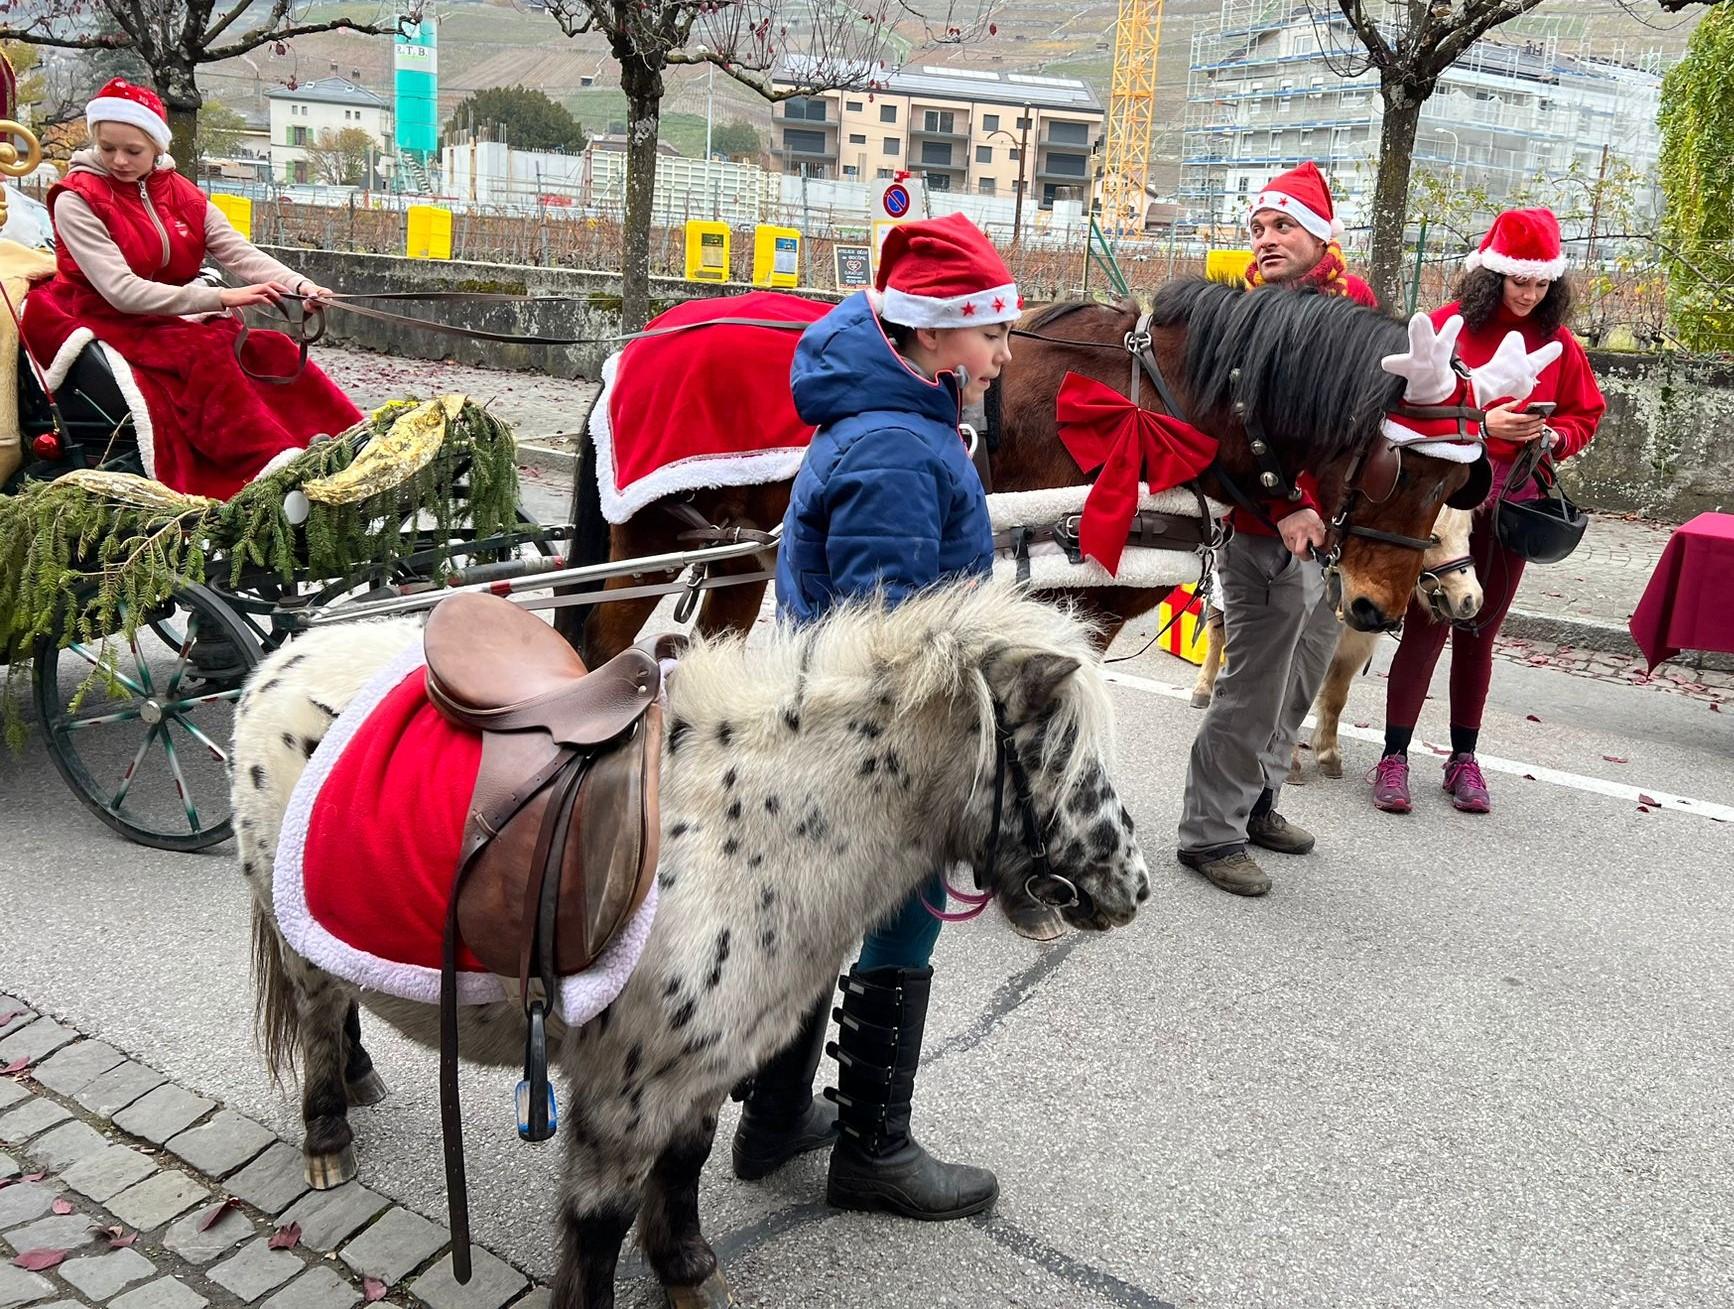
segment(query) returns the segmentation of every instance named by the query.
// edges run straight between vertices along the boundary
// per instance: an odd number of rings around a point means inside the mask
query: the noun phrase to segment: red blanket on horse
[[[438,1001],[444,925],[468,807],[480,764],[481,738],[447,721],[426,697],[424,664],[419,639],[378,675],[339,716],[309,761],[286,812],[274,870],[273,893],[277,921],[289,946],[313,963],[358,985],[410,1000]],[[561,1010],[569,1022],[586,1022],[618,995],[648,937],[657,897],[654,885],[637,915],[588,971],[561,980]],[[486,1003],[506,998],[506,986],[460,944],[458,990],[461,1003]]]
[[[764,290],[739,296],[685,301],[653,319],[646,330],[690,326],[665,335],[640,337],[609,359],[603,370],[604,391],[592,413],[590,425],[598,456],[598,480],[604,516],[619,524],[653,501],[678,492],[709,487],[755,485],[793,478],[814,432],[795,412],[788,380],[800,331],[832,309],[831,304]],[[719,320],[789,323],[789,327],[757,326]]]
[[[313,435],[339,433],[362,418],[359,410],[320,370],[310,365],[289,383],[255,381],[242,368],[234,347],[242,325],[231,316],[198,319],[117,312],[85,278],[66,249],[60,249],[56,277],[29,293],[22,321],[25,344],[44,367],[50,387],[61,385],[79,354],[94,341],[104,346],[132,416],[146,473],[178,491],[227,499],[281,452],[304,448]],[[101,218],[135,275],[181,286],[197,278],[205,255],[203,192],[170,170],[157,170],[148,180],[152,209],[147,211],[135,190],[88,171],[74,171],[49,193],[51,211],[59,195],[72,190]],[[297,373],[298,349],[282,333],[258,331],[247,337],[246,367],[261,377],[288,377]]]

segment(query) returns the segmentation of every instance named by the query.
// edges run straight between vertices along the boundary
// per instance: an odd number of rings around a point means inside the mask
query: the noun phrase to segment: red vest
[[[198,187],[171,169],[156,169],[141,183],[123,184],[93,172],[74,171],[51,189],[47,201],[51,212],[59,196],[68,190],[78,195],[103,223],[133,272],[143,279],[181,286],[197,278],[206,253],[204,230],[207,199]],[[86,290],[93,289],[63,242],[55,251],[59,276]]]

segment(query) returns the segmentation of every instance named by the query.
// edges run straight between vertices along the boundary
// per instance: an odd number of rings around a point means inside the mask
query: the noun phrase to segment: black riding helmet
[[[1550,494],[1539,499],[1526,501],[1505,500],[1500,503],[1496,519],[1499,540],[1505,548],[1529,561],[1544,564],[1556,563],[1568,557],[1580,543],[1588,523],[1588,517],[1558,491],[1557,487],[1549,487]]]

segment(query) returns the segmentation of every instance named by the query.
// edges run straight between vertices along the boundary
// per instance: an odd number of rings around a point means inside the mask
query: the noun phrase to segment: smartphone
[[[1551,416],[1556,410],[1556,402],[1538,402],[1527,406],[1524,412],[1528,415],[1546,418]]]

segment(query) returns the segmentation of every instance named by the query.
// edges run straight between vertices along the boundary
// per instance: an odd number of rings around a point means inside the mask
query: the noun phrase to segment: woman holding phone
[[[1477,397],[1487,410],[1483,426],[1493,467],[1493,491],[1474,516],[1469,549],[1484,590],[1484,603],[1472,627],[1451,629],[1433,621],[1425,609],[1412,603],[1388,678],[1385,753],[1370,775],[1376,808],[1406,814],[1412,809],[1407,753],[1435,667],[1449,634],[1453,648],[1449,687],[1451,753],[1444,766],[1443,788],[1459,811],[1484,814],[1492,808],[1489,791],[1475,754],[1491,677],[1494,644],[1522,576],[1525,560],[1502,545],[1496,525],[1500,499],[1531,500],[1542,493],[1527,474],[1512,478],[1514,463],[1522,470],[1535,455],[1536,442],[1554,462],[1570,458],[1588,446],[1607,407],[1587,357],[1567,325],[1572,301],[1557,219],[1548,209],[1511,210],[1499,214],[1479,249],[1467,256],[1456,299],[1430,315],[1437,327],[1458,313],[1465,319],[1457,352],[1470,368],[1487,363],[1510,332],[1520,332],[1526,350],[1534,351],[1550,341],[1560,341],[1564,353],[1541,373],[1535,389],[1521,405],[1498,397]]]

